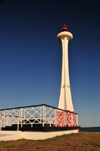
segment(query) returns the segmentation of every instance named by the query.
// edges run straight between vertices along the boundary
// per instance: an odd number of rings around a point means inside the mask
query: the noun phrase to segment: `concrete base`
[[[24,131],[25,132],[19,131],[0,131],[0,141],[16,140],[21,139],[26,139],[37,140],[41,140],[51,138],[57,136],[59,136],[65,134],[78,133],[79,132],[77,128],[76,130],[71,130],[63,131],[49,132],[34,132],[30,131],[32,132]]]
[[[0,141],[14,140],[17,140],[22,138],[22,132],[20,131],[0,131]]]

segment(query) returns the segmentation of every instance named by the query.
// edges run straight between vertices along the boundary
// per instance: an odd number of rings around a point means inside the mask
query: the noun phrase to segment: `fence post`
[[[64,110],[64,127],[66,127],[66,112]]]
[[[44,128],[44,104],[43,106],[43,124],[42,124]]]
[[[2,128],[2,122],[1,124],[2,120],[2,117],[0,113],[1,118],[0,119],[1,119],[0,122],[0,132]]]
[[[76,115],[77,119],[77,127],[78,125],[78,114]]]
[[[51,119],[52,121],[51,114],[49,119],[50,125],[51,128]],[[50,106],[50,110],[51,112],[51,108]]]
[[[55,114],[54,119],[54,124],[57,128],[57,117],[58,119],[57,114],[57,109],[55,109],[55,113],[54,116]]]
[[[23,112],[23,108],[21,108],[21,128],[22,126],[22,120]]]
[[[41,106],[40,113],[40,124],[42,121],[42,108]]]
[[[18,117],[17,129],[18,132],[19,130],[19,119],[20,117],[19,117]],[[19,115],[20,116],[20,109],[19,111]]]
[[[18,132],[19,130],[19,117],[18,119],[17,130]]]
[[[4,111],[4,128],[5,126],[5,109]]]

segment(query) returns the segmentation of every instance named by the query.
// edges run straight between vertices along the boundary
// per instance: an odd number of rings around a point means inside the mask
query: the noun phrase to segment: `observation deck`
[[[66,130],[71,130],[78,129],[78,115],[79,114],[68,111],[67,111],[54,107],[45,104],[41,104],[39,105],[25,106],[21,107],[11,108],[4,109],[0,109],[0,129],[1,131],[5,130],[28,131],[56,131],[61,130],[59,131]]]
[[[71,28],[64,24],[60,29],[60,30],[59,34],[57,31],[57,40],[60,44],[61,43],[61,39],[63,39],[63,37],[67,37],[68,41],[71,41],[73,38],[72,29]]]

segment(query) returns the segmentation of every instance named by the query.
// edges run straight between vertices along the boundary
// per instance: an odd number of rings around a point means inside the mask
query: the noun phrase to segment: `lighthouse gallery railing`
[[[0,128],[2,131],[2,127],[11,126],[13,124],[17,124],[17,130],[19,130],[19,123],[23,128],[23,125],[31,124],[31,128],[32,126],[33,128],[34,124],[42,124],[43,128],[47,123],[51,128],[52,125],[56,127],[56,126],[63,127],[73,127],[78,126],[78,114],[73,112],[68,111],[57,108],[44,104],[39,104],[41,105],[26,106],[13,108],[1,109],[0,112]]]

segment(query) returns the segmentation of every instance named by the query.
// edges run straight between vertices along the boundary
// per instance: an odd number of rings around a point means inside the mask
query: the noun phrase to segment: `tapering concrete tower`
[[[61,31],[57,36],[57,41],[61,43],[62,43],[62,72],[61,83],[60,94],[59,98],[58,107],[59,108],[66,110],[74,111],[73,106],[71,94],[70,85],[69,72],[68,57],[68,42],[72,40],[73,36],[71,32],[69,32],[66,25],[64,24],[61,29]]]

